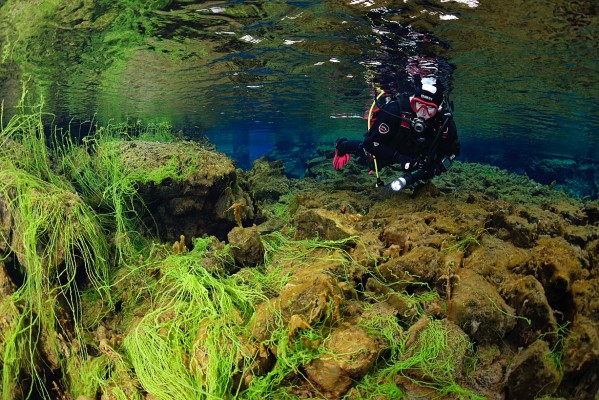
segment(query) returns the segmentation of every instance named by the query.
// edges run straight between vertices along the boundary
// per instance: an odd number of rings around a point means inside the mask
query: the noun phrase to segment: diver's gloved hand
[[[339,150],[335,150],[335,153],[333,161],[333,166],[335,170],[339,170],[342,169],[345,164],[349,161],[351,157],[349,153],[343,155],[339,155]]]
[[[342,169],[345,164],[349,161],[351,157],[350,154],[343,151],[343,144],[349,141],[345,138],[341,138],[336,141],[335,148],[336,146],[333,162],[333,167],[336,171]]]
[[[397,164],[403,169],[407,171],[408,170],[413,170],[420,166],[419,160],[416,159],[406,155],[400,154],[396,152],[393,157],[396,164]]]

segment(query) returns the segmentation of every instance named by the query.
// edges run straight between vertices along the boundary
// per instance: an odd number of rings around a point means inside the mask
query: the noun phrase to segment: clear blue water
[[[306,161],[318,154],[318,149],[331,147],[338,136],[361,138],[367,123],[361,118],[372,102],[373,86],[403,90],[415,59],[434,58],[444,80],[449,84],[462,145],[461,160],[488,163],[529,175],[546,184],[553,180],[579,195],[596,197],[599,183],[599,74],[598,7],[595,1],[492,0],[418,1],[349,0],[307,1],[172,1],[161,9],[141,14],[135,23],[122,22],[124,34],[108,34],[119,14],[136,13],[116,1],[103,8],[84,3],[73,11],[49,10],[47,15],[34,21],[41,27],[38,33],[27,32],[17,17],[36,2],[2,1],[0,28],[3,50],[0,87],[7,111],[16,102],[22,76],[29,76],[31,89],[44,95],[47,110],[56,114],[58,124],[92,120],[101,125],[124,120],[146,122],[166,121],[192,138],[205,135],[243,168],[250,168],[254,160],[264,155],[283,160],[290,175],[301,176]]]

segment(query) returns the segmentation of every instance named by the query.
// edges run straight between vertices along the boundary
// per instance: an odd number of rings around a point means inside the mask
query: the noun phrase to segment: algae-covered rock
[[[230,369],[235,372],[232,378],[235,382],[237,387],[246,388],[254,376],[262,375],[272,369],[273,359],[263,344],[258,344],[241,335],[235,336],[230,336],[230,330],[220,325],[224,322],[207,318],[201,321],[197,329],[190,356],[189,365],[190,373],[201,381],[205,381],[213,373],[209,368],[218,362],[213,358],[218,357],[218,353],[224,353],[228,355],[222,358],[231,361]],[[252,359],[251,366],[245,370],[244,359]],[[221,332],[221,334],[215,334],[215,330]]]
[[[568,331],[563,350],[562,369],[563,367],[563,379],[557,392],[570,399],[591,400],[595,400],[599,391],[599,353],[599,324],[595,316],[593,319],[582,316],[576,318],[573,324]]]
[[[501,207],[494,210],[486,226],[493,232],[496,232],[501,239],[508,240],[519,247],[527,248],[534,246],[537,239],[542,236],[559,236],[563,234],[564,230],[564,220],[562,216],[548,209],[527,206],[521,207],[516,207],[512,204]]]
[[[592,279],[575,281],[572,286],[572,294],[575,314],[571,325],[566,326],[566,335],[563,351],[563,364],[564,378],[557,392],[564,395],[573,395],[575,399],[594,400],[599,392],[599,344],[599,322],[596,318],[599,314],[599,278],[590,278]]]
[[[421,242],[426,238],[435,234],[435,230],[429,226],[428,221],[420,215],[414,213],[406,215],[401,218],[393,219],[386,225],[381,233],[381,239],[389,245],[395,244],[405,248],[406,242],[415,243]]]
[[[285,174],[285,167],[281,161],[277,161],[269,162],[265,156],[254,161],[252,169],[248,174],[248,184],[250,185],[254,198],[258,201],[274,201],[278,200],[280,196],[288,193],[290,188],[290,183]]]
[[[568,296],[574,281],[582,276],[582,272],[581,265],[572,246],[562,238],[551,238],[545,237],[538,240],[538,245],[533,248],[531,253],[532,257],[529,263],[528,267],[531,273],[540,281],[544,288],[549,302],[554,306],[561,304],[568,301]]]
[[[363,377],[373,365],[380,350],[375,339],[359,327],[348,324],[344,324],[332,332],[325,345],[326,352],[305,367],[306,373],[309,379],[321,388],[327,398],[338,398],[347,392],[354,381]]]
[[[16,286],[10,277],[3,261],[0,259],[0,301],[4,297],[12,294],[16,290]]]
[[[441,271],[442,259],[442,255],[439,251],[427,246],[418,246],[406,253],[397,257],[390,258],[380,266],[378,273],[381,279],[388,284],[392,286],[395,290],[399,290],[404,287],[412,283],[432,282],[437,274]]]
[[[397,381],[409,386],[415,382],[421,382],[425,386],[430,385],[447,386],[460,377],[466,365],[466,359],[472,352],[471,345],[466,334],[455,324],[447,320],[432,320],[425,315],[410,327],[406,334],[405,348],[399,362],[406,366],[401,375],[396,377]]]
[[[0,251],[4,252],[8,250],[10,246],[11,240],[11,230],[13,222],[12,217],[10,210],[8,206],[8,200],[4,196],[0,195]]]
[[[508,282],[504,285],[501,290],[503,296],[509,305],[514,308],[516,313],[519,317],[515,328],[511,337],[520,346],[528,346],[542,335],[546,333],[557,332],[557,323],[553,310],[549,304],[545,295],[545,291],[540,282],[531,275],[528,275]]]
[[[222,153],[210,150],[193,142],[162,143],[154,142],[133,141],[117,143],[115,151],[119,152],[119,157],[149,212],[144,215],[147,225],[151,227],[155,226],[160,237],[167,242],[177,240],[182,233],[189,239],[207,234],[223,238],[232,227],[245,221],[250,221],[254,216],[252,199],[238,186],[236,172],[233,162]]]
[[[561,377],[559,372],[549,356],[550,352],[548,344],[542,340],[537,340],[525,350],[515,356],[506,375],[506,399],[511,400],[532,400],[547,395],[553,394],[561,381]]]
[[[234,227],[227,235],[228,240],[232,247],[232,254],[238,264],[244,267],[252,267],[264,263],[264,248],[261,241],[259,233],[255,225],[249,228]]]
[[[517,270],[522,270],[527,264],[530,258],[529,251],[515,246],[509,242],[503,241],[492,235],[484,234],[481,238],[480,243],[464,261],[464,267],[475,271],[479,274],[487,278],[495,284],[499,285],[512,275],[512,271]]]
[[[6,355],[14,354],[19,345],[15,342],[18,340],[19,321],[22,311],[10,296],[0,295],[0,371],[8,373],[11,369],[15,377],[24,377],[25,375],[21,369],[23,360],[6,358]],[[6,381],[0,387],[7,397],[11,399],[23,398],[23,394],[28,390],[28,385],[15,379]],[[6,352],[9,346],[11,347],[11,352]]]
[[[365,287],[370,293],[371,291],[373,297],[379,298],[393,310],[394,315],[396,315],[400,318],[410,319],[417,314],[416,305],[406,296],[401,294],[394,290],[389,286],[384,284],[377,279],[372,277],[367,280]]]
[[[301,207],[297,212],[295,216],[296,232],[296,238],[300,239],[307,238],[317,238],[323,240],[337,240],[346,239],[357,234],[352,222],[348,217],[342,214],[322,209],[308,209]]]
[[[576,315],[592,318],[599,315],[599,277],[594,277],[584,280],[578,280],[573,283],[572,288],[572,296],[574,308]]]
[[[507,305],[494,286],[489,283],[482,277],[470,269],[461,269],[457,271],[459,279],[453,290],[453,294],[448,306],[448,319],[459,326],[476,342],[482,344],[489,344],[502,339],[515,325],[514,310]]]
[[[508,362],[512,356],[511,351],[508,347],[501,345],[494,344],[485,346],[478,346],[476,350],[476,357],[477,363],[475,368],[471,372],[473,390],[478,394],[483,396],[483,398],[497,400],[504,398],[505,371],[506,371]]]
[[[306,271],[300,271],[282,289],[279,296],[258,305],[251,326],[252,335],[260,341],[268,340],[274,331],[287,325],[294,315],[301,319],[309,326],[328,317],[339,318],[339,308],[342,302],[342,291],[337,280],[330,275],[322,272]]]

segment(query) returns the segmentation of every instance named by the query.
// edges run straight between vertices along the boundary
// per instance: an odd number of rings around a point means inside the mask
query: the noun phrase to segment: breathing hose
[[[367,130],[370,130],[371,126],[371,119],[374,108],[377,103],[379,98],[384,95],[384,91],[380,89],[378,89],[379,93],[375,98],[372,104],[368,113],[367,128]],[[373,160],[376,179],[376,182],[375,187],[384,186],[384,184],[380,178],[379,175],[378,167],[376,158],[373,154],[372,157]]]

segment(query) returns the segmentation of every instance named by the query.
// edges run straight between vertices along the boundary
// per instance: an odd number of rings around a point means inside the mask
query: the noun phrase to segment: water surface
[[[244,168],[263,155],[284,160],[289,173],[301,177],[306,161],[316,155],[319,147],[331,146],[339,136],[360,138],[367,126],[363,118],[377,88],[404,91],[416,66],[429,59],[450,89],[463,148],[461,160],[486,162],[541,179],[585,188],[582,194],[596,196],[599,152],[597,4],[591,1],[473,1],[407,1],[353,0],[303,1],[80,1],[8,0],[0,3],[0,35],[3,51],[0,84],[7,114],[20,97],[20,80],[27,76],[31,92],[44,97],[47,110],[57,115],[58,124],[92,120],[99,125],[124,121],[144,123],[166,121],[192,138],[205,135]]]

